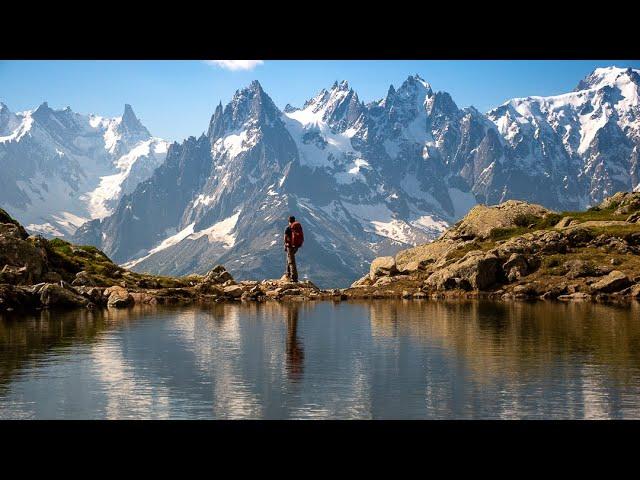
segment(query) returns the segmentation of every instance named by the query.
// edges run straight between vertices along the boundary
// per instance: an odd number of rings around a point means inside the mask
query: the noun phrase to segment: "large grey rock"
[[[47,268],[47,256],[46,251],[42,244],[41,240],[35,237],[30,237],[24,239],[21,228],[17,225],[10,223],[0,223],[0,270],[5,268],[5,266],[14,267],[12,271],[5,271],[5,275],[12,275],[13,281],[22,284],[30,284],[39,281]]]
[[[369,276],[371,280],[375,279],[378,276],[383,276],[396,274],[398,270],[397,270],[395,258],[391,256],[386,256],[384,257],[379,257],[375,259],[371,262]]]
[[[0,284],[0,312],[4,311],[23,310],[31,310],[38,307],[40,305],[38,297],[31,291],[27,288],[6,284]]]
[[[132,295],[125,288],[118,286],[114,286],[108,288],[104,290],[103,295],[107,297],[107,306],[111,308],[126,308],[134,304],[134,299]]]
[[[217,265],[205,275],[204,282],[207,282],[217,284],[223,284],[228,281],[233,281],[232,275],[221,265]]]
[[[426,285],[440,289],[447,289],[459,284],[456,278],[468,282],[471,288],[477,290],[484,290],[496,284],[501,279],[501,271],[499,258],[493,254],[480,251],[471,251],[461,259],[435,272],[429,276],[425,283]]]
[[[622,272],[614,270],[600,280],[590,285],[593,292],[597,292],[610,293],[619,291],[630,285],[633,282]]]
[[[63,308],[84,307],[88,306],[90,301],[73,291],[57,284],[45,284],[40,291],[40,302],[43,306],[48,308],[59,307]]]
[[[564,263],[564,267],[567,269],[566,278],[573,279],[584,277],[597,277],[605,275],[611,271],[611,268],[596,265],[592,262],[578,259],[576,260],[572,260]]]
[[[512,282],[522,277],[527,276],[530,272],[529,264],[525,255],[514,253],[509,257],[508,261],[503,264],[502,267],[508,280],[508,281]]]
[[[226,287],[225,286],[224,290],[224,294],[233,298],[238,298],[242,296],[244,290],[243,290],[242,286],[238,285],[230,285]]]

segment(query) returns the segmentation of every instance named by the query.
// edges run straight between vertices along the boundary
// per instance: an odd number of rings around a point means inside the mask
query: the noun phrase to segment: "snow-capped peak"
[[[637,83],[635,85],[640,85],[640,70],[636,70],[631,68],[623,68],[613,66],[609,67],[597,68],[580,82],[574,91],[578,91],[592,89],[599,89],[606,86],[612,86],[623,87],[631,82]]]
[[[339,84],[336,80],[336,83],[335,81],[332,87],[332,90],[347,91],[351,90],[349,84],[347,80],[342,80]]]
[[[213,144],[218,139],[230,132],[238,132],[261,125],[273,125],[281,113],[256,79],[249,86],[236,91],[230,103],[223,109],[221,103],[216,109],[211,119],[208,132],[208,136]]]
[[[345,79],[339,83],[335,81],[330,90],[323,89],[314,97],[305,103],[303,109],[286,109],[285,114],[301,123],[304,127],[315,126],[325,123],[341,131],[351,126],[358,118],[363,110],[363,106],[359,100],[356,92],[351,88]]]
[[[130,104],[125,104],[124,111],[120,121],[119,130],[121,134],[126,135],[143,135],[149,138],[150,134],[149,131],[142,124],[135,114]]]
[[[122,194],[129,193],[140,182],[147,179],[153,171],[165,159],[167,144],[163,140],[154,138],[135,116],[130,105],[125,106],[123,117],[110,118],[76,113],[68,106],[63,109],[52,109],[46,101],[33,110],[13,114],[6,106],[0,110],[0,156],[5,162],[2,172],[12,187],[5,192],[0,192],[0,206],[12,209],[30,231],[53,235],[71,234],[84,220],[107,216]]]
[[[408,77],[397,91],[397,94],[404,96],[413,96],[424,99],[424,97],[432,94],[432,89],[430,84],[423,79],[417,74]]]

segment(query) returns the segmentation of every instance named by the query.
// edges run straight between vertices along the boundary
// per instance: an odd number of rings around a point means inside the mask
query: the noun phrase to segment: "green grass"
[[[488,236],[495,241],[505,240],[531,232],[539,230],[547,230],[553,228],[563,217],[569,217],[581,223],[589,221],[623,221],[627,219],[630,214],[617,215],[614,213],[616,206],[606,209],[597,209],[593,208],[586,211],[564,211],[560,213],[553,213],[541,218],[528,214],[519,215],[514,220],[515,227],[493,228]],[[588,227],[597,235],[603,233],[612,236],[623,236],[640,231],[640,226],[631,225],[627,226],[593,227]]]
[[[629,214],[618,215],[614,214],[614,209],[607,209],[605,210],[589,210],[581,212],[568,211],[562,212],[561,217],[568,216],[580,222],[591,221],[625,221]]]
[[[624,239],[628,238],[632,234],[640,232],[640,224],[629,224],[627,225],[617,225],[598,227],[584,227],[590,230],[596,237],[603,234],[609,237],[618,237]]]

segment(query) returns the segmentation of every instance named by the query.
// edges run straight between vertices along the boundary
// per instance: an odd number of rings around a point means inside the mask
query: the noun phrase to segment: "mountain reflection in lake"
[[[364,302],[277,304],[220,304],[207,308],[170,309],[152,307],[104,311],[44,312],[27,317],[0,316],[0,418],[491,418],[640,418],[640,304],[618,307],[587,303],[525,303],[398,301],[383,300]]]

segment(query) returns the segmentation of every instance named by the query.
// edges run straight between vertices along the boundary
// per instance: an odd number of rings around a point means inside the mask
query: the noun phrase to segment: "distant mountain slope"
[[[612,191],[638,189],[637,166],[638,138],[638,71],[613,68],[598,69],[580,83],[577,91],[555,97],[533,97],[512,100],[484,115],[472,107],[460,109],[447,92],[435,92],[419,75],[411,76],[397,89],[391,86],[385,98],[365,105],[345,80],[321,91],[298,109],[289,105],[281,112],[257,81],[238,91],[228,105],[216,107],[207,134],[170,147],[165,163],[146,181],[123,197],[112,215],[82,226],[74,241],[96,244],[118,261],[140,271],[171,274],[207,271],[215,262],[223,262],[236,278],[280,276],[283,270],[282,233],[289,213],[298,216],[309,234],[300,255],[300,271],[325,285],[345,285],[364,273],[372,258],[432,240],[476,203],[497,203],[511,198],[533,201],[551,208],[580,208],[598,201]]]
[[[638,187],[638,154],[640,146],[640,74],[638,70],[610,67],[597,69],[578,84],[574,92],[548,97],[530,97],[514,99],[489,112],[488,116],[496,125],[510,148],[508,160],[490,165],[485,184],[475,188],[476,193],[482,193],[489,203],[497,203],[508,198],[519,198],[538,202],[552,207],[581,208],[596,203],[618,191],[632,190]]]
[[[168,144],[164,141],[153,137],[137,118],[130,106],[126,105],[122,117],[111,118],[73,113],[72,109],[52,110],[46,102],[33,111],[14,113],[5,105],[0,103],[0,164],[2,171],[0,182],[0,205],[9,210],[31,231],[47,235],[68,236],[74,233],[77,227],[92,218],[101,218],[110,214],[123,193],[132,192],[139,182],[149,177],[155,168],[164,161]]]

